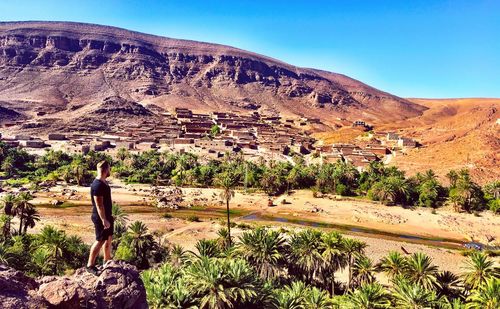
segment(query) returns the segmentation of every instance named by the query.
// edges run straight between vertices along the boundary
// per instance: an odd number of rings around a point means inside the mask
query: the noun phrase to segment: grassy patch
[[[244,212],[238,209],[230,209],[229,212],[230,216],[241,216],[243,213]],[[217,213],[226,214],[227,214],[227,210],[223,209],[219,209],[221,210],[217,210]]]
[[[166,219],[170,219],[173,218],[172,214],[170,213],[164,213],[163,215],[162,213],[162,218]]]
[[[31,182],[28,178],[24,177],[25,178],[21,178],[13,179],[13,178],[5,180],[5,182],[4,183],[10,186],[15,187],[19,187],[30,183]]]

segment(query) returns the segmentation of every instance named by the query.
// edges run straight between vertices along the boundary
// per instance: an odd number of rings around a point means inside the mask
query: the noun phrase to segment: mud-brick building
[[[53,141],[62,141],[67,140],[67,138],[65,134],[59,133],[49,133],[48,136],[48,140]]]

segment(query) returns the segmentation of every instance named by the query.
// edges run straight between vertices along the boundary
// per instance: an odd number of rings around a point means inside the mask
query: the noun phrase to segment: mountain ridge
[[[46,117],[59,117],[71,122],[73,113],[78,117],[78,109],[86,104],[102,102],[107,98],[118,96],[130,101],[156,105],[162,108],[185,107],[200,111],[227,110],[240,111],[257,110],[264,113],[277,113],[287,116],[300,116],[319,118],[328,125],[336,125],[339,118],[361,119],[373,122],[384,122],[405,119],[421,115],[427,108],[377,89],[342,74],[315,69],[297,67],[273,58],[225,45],[169,38],[108,26],[70,22],[50,22],[32,21],[28,22],[0,22],[0,101],[7,102],[3,107],[13,110],[35,120],[41,110]]]

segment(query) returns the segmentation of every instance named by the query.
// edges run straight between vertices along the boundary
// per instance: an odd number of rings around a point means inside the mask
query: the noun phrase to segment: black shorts
[[[104,229],[103,221],[99,218],[92,217],[92,220],[94,224],[95,230],[96,240],[99,241],[107,240],[109,237],[113,235],[114,227],[114,220],[112,219],[109,220],[110,224],[110,226],[108,229]]]

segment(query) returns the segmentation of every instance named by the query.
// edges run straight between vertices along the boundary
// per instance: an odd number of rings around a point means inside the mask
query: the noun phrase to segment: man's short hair
[[[102,161],[100,161],[97,165],[97,170],[101,172],[110,168],[110,163],[108,161],[104,160]]]

